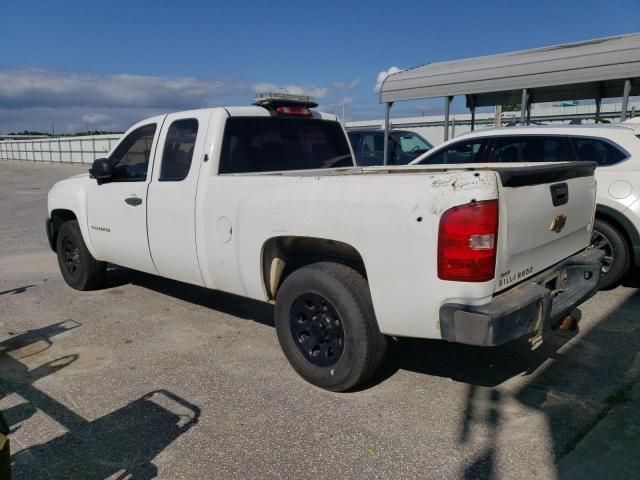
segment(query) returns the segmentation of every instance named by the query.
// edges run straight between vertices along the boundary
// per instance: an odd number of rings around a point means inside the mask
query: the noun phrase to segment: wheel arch
[[[596,218],[607,222],[620,231],[629,246],[629,251],[632,257],[631,261],[633,265],[640,266],[640,234],[631,221],[622,213],[610,207],[599,204],[596,207]]]
[[[73,220],[78,220],[77,214],[71,210],[63,208],[59,208],[51,211],[50,216],[47,222],[47,235],[50,246],[53,251],[56,252],[56,246],[58,233],[63,223]]]
[[[262,282],[268,299],[274,300],[279,287],[287,276],[297,269],[315,262],[328,261],[343,264],[352,268],[367,278],[365,264],[362,256],[356,248],[347,243],[330,239],[313,237],[291,236],[279,236],[270,238],[263,243],[261,257]]]

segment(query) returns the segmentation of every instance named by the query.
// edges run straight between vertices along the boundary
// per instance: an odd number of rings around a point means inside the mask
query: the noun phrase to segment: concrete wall
[[[10,140],[0,141],[0,160],[15,160],[39,162],[56,163],[90,164],[97,158],[106,157],[108,152],[114,147],[120,138],[120,135],[104,135],[73,137],[66,137],[24,140]]]

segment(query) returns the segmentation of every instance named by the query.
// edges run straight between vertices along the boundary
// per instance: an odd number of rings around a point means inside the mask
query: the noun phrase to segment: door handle
[[[129,197],[124,200],[128,205],[135,206],[142,204],[142,199],[137,197]]]

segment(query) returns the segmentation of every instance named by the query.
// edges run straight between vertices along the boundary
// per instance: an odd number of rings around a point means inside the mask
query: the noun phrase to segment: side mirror
[[[112,177],[112,165],[111,161],[107,158],[101,158],[94,161],[90,170],[89,171],[91,178],[95,178],[99,184]]]

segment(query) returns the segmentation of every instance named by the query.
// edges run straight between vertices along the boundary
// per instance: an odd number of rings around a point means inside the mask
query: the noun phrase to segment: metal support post
[[[386,102],[385,105],[384,133],[384,141],[383,148],[384,146],[383,159],[383,165],[388,165],[389,144],[390,122],[390,110],[393,102]]]
[[[452,96],[449,96],[445,97],[445,108],[444,129],[444,141],[447,141],[449,138],[449,122],[450,108],[451,102],[453,98]]]
[[[627,116],[628,102],[630,94],[631,88],[631,80],[627,79],[624,84],[624,88],[622,104],[620,120],[621,122],[626,120]]]
[[[526,88],[522,90],[521,107],[521,124],[524,125],[526,124],[526,113],[528,102],[528,92]]]
[[[470,130],[474,131],[475,127],[475,123],[476,101],[476,96],[474,95],[471,95],[467,96],[467,104],[470,110],[471,115]]]

